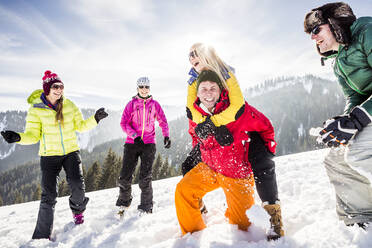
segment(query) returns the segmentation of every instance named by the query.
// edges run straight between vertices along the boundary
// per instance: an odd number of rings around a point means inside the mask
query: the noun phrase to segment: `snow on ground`
[[[239,231],[236,226],[228,224],[223,216],[226,207],[223,193],[220,189],[208,194],[204,199],[209,212],[205,218],[208,227],[202,231],[182,237],[177,221],[174,204],[174,192],[177,182],[182,178],[178,177],[153,182],[155,206],[153,214],[140,216],[136,208],[139,202],[139,190],[138,185],[134,185],[133,190],[134,198],[133,203],[126,215],[124,221],[120,221],[116,215],[115,203],[118,193],[118,189],[111,189],[88,193],[90,200],[85,215],[85,223],[77,227],[73,223],[67,197],[59,198],[56,206],[54,232],[57,241],[53,242],[46,240],[31,240],[32,233],[36,222],[39,202],[31,202],[22,204],[0,207],[0,247],[126,247],[183,248],[213,247],[218,248],[227,247],[231,248],[250,247],[254,248],[263,247],[297,248],[308,247],[345,247],[349,248],[358,247],[372,247],[372,226],[366,231],[356,227],[347,227],[337,219],[335,208],[335,198],[333,190],[321,162],[327,149],[278,157],[275,160],[286,236],[279,240],[269,242],[265,240],[264,226],[265,216],[260,213],[256,218],[252,218],[255,222],[248,232]],[[260,199],[256,196],[256,205],[252,213],[259,213],[260,206]]]

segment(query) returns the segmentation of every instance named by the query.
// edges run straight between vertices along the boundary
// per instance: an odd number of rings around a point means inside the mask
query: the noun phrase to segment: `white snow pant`
[[[340,220],[344,221],[346,225],[357,223],[361,223],[372,222],[372,143],[372,125],[369,125],[362,130],[353,140],[351,144],[347,145],[346,149],[331,149],[324,161],[328,176],[335,189],[336,197],[336,210]]]

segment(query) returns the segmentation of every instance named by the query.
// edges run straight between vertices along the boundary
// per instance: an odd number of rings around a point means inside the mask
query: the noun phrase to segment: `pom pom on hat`
[[[50,88],[53,84],[58,82],[63,84],[63,83],[60,79],[56,73],[53,73],[49,70],[48,70],[44,72],[44,76],[42,77],[43,83],[43,88],[45,95],[49,95],[50,91]]]

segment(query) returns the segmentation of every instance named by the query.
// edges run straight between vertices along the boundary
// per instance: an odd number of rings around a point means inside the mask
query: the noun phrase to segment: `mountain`
[[[310,75],[300,77],[284,77],[266,81],[261,84],[244,91],[244,96],[249,103],[263,113],[272,121],[276,134],[276,139],[278,143],[277,155],[282,155],[312,150],[318,147],[314,138],[309,135],[308,130],[312,127],[322,126],[323,121],[331,117],[341,114],[345,105],[345,101],[341,90],[337,82],[324,79]],[[157,132],[157,149],[164,157],[168,157],[174,166],[178,166],[182,163],[186,155],[191,149],[191,139],[188,133],[188,122],[184,114],[185,106],[163,106],[165,112],[169,122],[172,145],[169,150],[163,148],[163,137],[158,127]],[[78,135],[80,147],[91,155],[95,147],[102,144],[106,149],[110,147],[121,155],[124,135],[119,125],[122,111],[109,111],[109,117],[103,120],[98,127],[88,132]],[[7,144],[4,140],[0,138],[0,172],[30,162],[37,162],[39,158],[37,154],[38,145],[24,146]],[[18,111],[0,112],[0,130],[7,129],[18,131],[23,131],[26,113]],[[86,118],[95,112],[92,110],[83,109],[83,114]],[[86,164],[90,166],[89,156]]]
[[[337,82],[324,79],[310,75],[300,77],[284,77],[266,81],[262,84],[244,91],[244,95],[249,104],[255,107],[264,114],[271,120],[274,127],[278,144],[277,151],[278,155],[288,154],[312,150],[318,146],[314,138],[309,135],[309,129],[312,127],[322,127],[324,121],[334,116],[342,114],[345,106],[345,100],[341,89]]]
[[[87,132],[82,133],[78,133],[78,140],[80,148],[89,152],[92,152],[95,146],[114,140],[123,140],[125,136],[120,126],[122,111],[112,111],[108,110],[109,116],[101,121],[97,127]],[[29,145],[25,146],[14,144],[8,144],[1,136],[0,141],[0,172],[30,162],[35,162],[39,160],[38,152],[39,144]],[[23,111],[8,111],[4,112],[0,112],[0,130],[11,130],[21,132],[24,130],[27,112]],[[184,106],[169,106],[165,105],[163,108],[168,120],[173,120],[185,113]],[[95,110],[89,109],[82,109],[83,117],[87,118],[95,113]]]
[[[86,193],[90,200],[85,213],[85,223],[79,226],[73,225],[71,211],[68,206],[68,197],[59,198],[55,211],[54,234],[56,238],[55,243],[48,240],[30,240],[35,226],[39,205],[39,201],[30,202],[22,204],[0,207],[0,218],[4,224],[0,226],[0,246],[6,248],[21,247],[25,248],[38,247],[116,247],[193,248],[205,247],[216,248],[264,247],[295,248],[334,247],[343,248],[372,247],[372,226],[365,230],[354,226],[348,227],[338,220],[335,209],[335,195],[322,164],[327,149],[282,156],[275,157],[279,194],[281,202],[284,227],[286,236],[277,241],[268,242],[265,238],[265,229],[268,225],[268,219],[260,206],[261,202],[255,195],[256,203],[247,213],[253,223],[248,232],[239,231],[236,226],[228,224],[224,215],[226,207],[223,191],[219,189],[205,195],[204,200],[209,211],[205,217],[207,228],[202,231],[186,235],[182,238],[176,215],[174,201],[174,190],[181,177],[175,177],[153,182],[154,194],[154,214],[140,215],[137,210],[140,194],[138,185],[133,185],[133,203],[126,215],[124,221],[120,221],[116,215],[115,201],[118,194],[118,188]]]

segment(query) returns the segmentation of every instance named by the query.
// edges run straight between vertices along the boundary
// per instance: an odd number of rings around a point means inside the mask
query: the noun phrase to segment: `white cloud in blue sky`
[[[125,0],[95,0],[23,1],[0,1],[0,110],[20,108],[25,110],[28,106],[25,99],[34,89],[41,88],[41,78],[46,68],[58,73],[65,84],[65,94],[77,102],[78,106],[95,108],[102,106],[118,109],[122,109],[131,96],[135,95],[135,82],[138,77],[145,75],[150,77],[152,94],[161,104],[184,105],[186,100],[186,89],[187,73],[190,67],[187,56],[189,48],[194,42],[204,42],[214,46],[221,57],[237,70],[237,76],[242,89],[278,76],[299,76],[310,73],[329,78],[333,76],[330,66],[321,67],[313,42],[303,31],[303,20],[305,12],[328,1],[289,1],[205,0],[180,1],[172,0],[157,1],[137,0],[133,1]],[[371,0],[348,1],[357,16],[370,15],[372,4]]]

